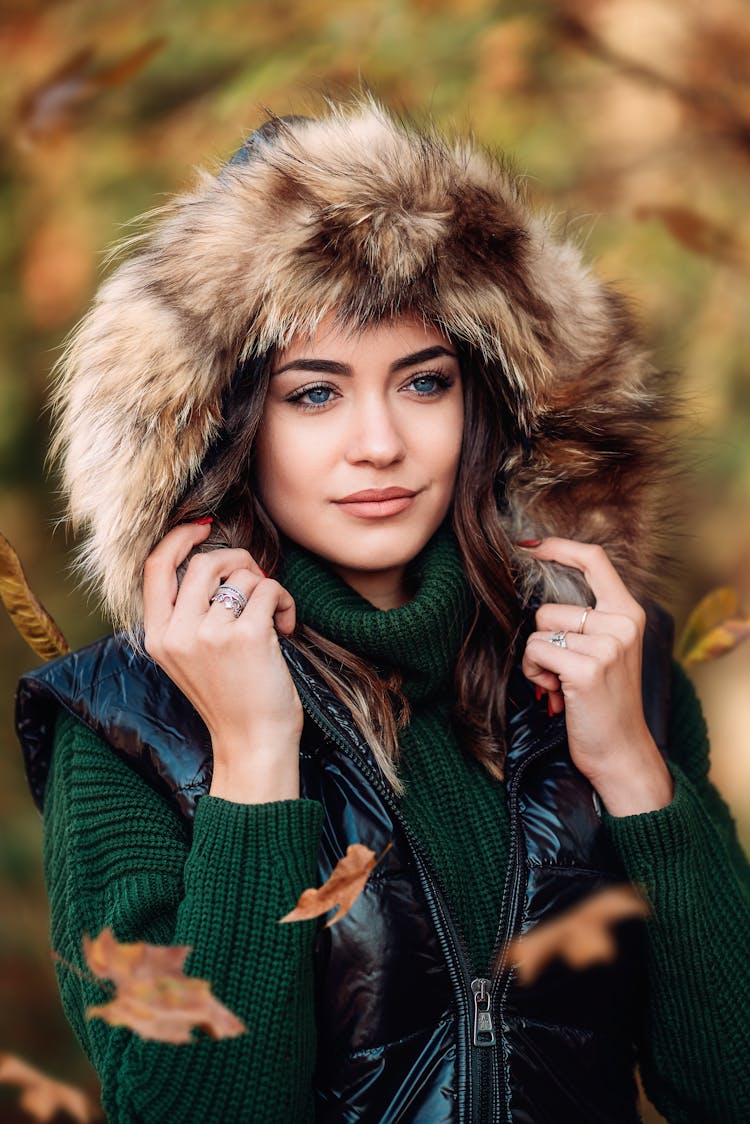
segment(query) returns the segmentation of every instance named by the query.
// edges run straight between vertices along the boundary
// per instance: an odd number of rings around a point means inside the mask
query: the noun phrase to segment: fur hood
[[[197,187],[160,209],[149,232],[128,244],[134,252],[103,284],[90,311],[75,331],[59,366],[53,397],[55,425],[52,455],[60,460],[69,519],[81,538],[77,565],[96,590],[115,627],[134,632],[140,623],[143,561],[164,533],[170,512],[200,471],[201,463],[222,429],[222,398],[239,362],[286,343],[295,331],[312,329],[331,308],[360,325],[416,308],[458,342],[474,350],[496,374],[518,421],[518,441],[509,447],[504,469],[503,525],[510,540],[553,534],[602,544],[633,594],[641,600],[658,595],[669,523],[665,484],[674,467],[660,422],[672,413],[672,390],[643,354],[622,299],[591,273],[575,244],[556,238],[551,220],[528,211],[520,184],[503,161],[467,140],[457,142],[394,118],[369,95],[345,105],[330,105],[324,119],[272,118],[216,176],[201,174]],[[543,600],[592,601],[580,572],[517,553],[522,596],[536,590]]]

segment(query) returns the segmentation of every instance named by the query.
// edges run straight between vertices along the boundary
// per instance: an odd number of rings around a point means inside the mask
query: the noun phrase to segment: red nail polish
[[[527,540],[520,540],[516,542],[516,546],[527,547],[535,547],[541,544],[542,539],[531,539]]]
[[[268,578],[268,574],[263,568],[259,566],[260,571],[264,578]]]
[[[212,516],[206,516],[193,521],[195,525],[205,525],[210,524],[214,521]]]
[[[547,705],[548,717],[552,717],[554,713],[551,702],[551,695],[547,695]]]
[[[542,688],[537,684],[535,687],[536,700],[540,702],[542,695]]]

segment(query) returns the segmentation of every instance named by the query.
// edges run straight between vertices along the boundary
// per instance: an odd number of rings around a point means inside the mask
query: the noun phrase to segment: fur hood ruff
[[[396,119],[367,94],[345,105],[330,104],[324,119],[274,118],[215,176],[202,173],[195,189],[162,207],[149,232],[128,244],[135,253],[106,280],[59,363],[53,398],[55,425],[52,455],[60,460],[70,522],[81,537],[78,565],[84,580],[93,585],[115,627],[135,633],[142,618],[141,584],[144,560],[164,533],[170,512],[193,480],[222,427],[222,397],[240,361],[286,343],[295,331],[311,330],[334,307],[351,323],[368,324],[404,311],[416,311],[483,357],[519,424],[505,461],[503,523],[510,541],[552,534],[602,544],[633,594],[641,600],[659,595],[669,528],[666,485],[675,467],[660,423],[673,412],[672,390],[643,354],[622,299],[590,272],[576,246],[555,236],[551,220],[528,211],[519,182],[501,160],[467,140],[452,142],[433,130]],[[584,604],[593,600],[580,572],[552,563],[541,563],[519,551],[520,594]]]

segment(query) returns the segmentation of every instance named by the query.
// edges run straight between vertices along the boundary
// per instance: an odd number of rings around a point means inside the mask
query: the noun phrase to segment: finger
[[[175,603],[175,613],[182,617],[200,618],[210,610],[210,599],[222,582],[226,581],[232,572],[243,570],[261,580],[264,576],[262,570],[246,550],[239,548],[220,548],[195,554],[190,560]]]
[[[542,540],[539,546],[526,549],[536,558],[546,561],[555,561],[578,569],[582,572],[595,596],[597,609],[613,611],[627,612],[637,603],[627,589],[604,549],[601,545],[557,537],[549,537]]]
[[[645,614],[639,605],[632,615],[628,614],[589,609],[586,613],[583,632],[580,627],[585,611],[582,607],[551,603],[547,603],[539,607],[535,614],[536,631],[545,632],[566,631],[575,635],[614,635],[625,644],[632,644],[642,637],[645,621]]]
[[[564,634],[565,648],[551,642],[552,632],[536,632],[531,634],[526,646],[533,640],[541,643],[559,651],[566,651],[588,656],[596,660],[599,664],[608,666],[616,663],[623,658],[625,646],[618,637],[611,634],[589,635],[582,635],[568,631]]]
[[[250,571],[247,567],[243,567],[232,571],[222,580],[221,585],[228,585],[239,591],[248,601],[257,584],[264,580],[263,576]],[[219,620],[226,619],[232,620],[237,619],[230,605],[221,601],[213,601],[213,595],[219,589],[218,585],[209,598],[209,602],[206,619],[211,620],[215,618]]]
[[[212,525],[192,523],[179,525],[166,534],[149,555],[144,566],[143,589],[144,611],[144,628],[147,635],[162,633],[171,617],[178,593],[177,569],[194,547],[204,541],[210,532]]]
[[[550,717],[564,710],[565,706],[564,692],[560,689],[556,691],[550,691],[547,696],[547,709]]]
[[[534,682],[542,672],[554,672],[558,677],[562,690],[568,682],[585,682],[596,669],[596,659],[587,652],[575,651],[569,646],[564,649],[549,642],[549,638],[538,634],[532,634],[527,643],[522,662],[522,670],[525,676]]]
[[[246,608],[238,619],[248,628],[255,627],[258,623],[272,619],[275,626],[282,634],[289,635],[294,631],[296,620],[296,608],[294,600],[287,590],[274,579],[266,578],[258,582],[249,600]]]

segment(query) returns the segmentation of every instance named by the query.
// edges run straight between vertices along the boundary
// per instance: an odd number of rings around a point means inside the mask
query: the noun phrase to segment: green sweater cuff
[[[638,814],[617,817],[602,809],[602,820],[631,880],[652,881],[656,870],[677,860],[684,863],[690,852],[699,845],[702,834],[700,824],[706,817],[700,801],[690,781],[676,763],[670,761],[666,763],[674,782],[674,793],[671,802],[663,808]]]
[[[319,801],[304,799],[283,800],[256,804],[235,803],[222,798],[205,795],[198,800],[195,814],[193,844],[189,861],[190,866],[204,866],[212,871],[236,868],[238,855],[251,856],[256,860],[262,858],[270,864],[277,879],[297,893],[311,885],[317,877],[317,859],[323,820],[323,808]],[[251,864],[252,869],[246,871],[250,882],[254,882],[258,876],[255,864]]]

